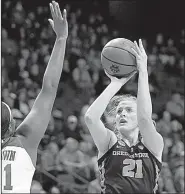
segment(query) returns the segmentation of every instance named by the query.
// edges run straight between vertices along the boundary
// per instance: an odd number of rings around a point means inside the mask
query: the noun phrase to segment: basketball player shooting
[[[158,178],[162,165],[161,161],[164,144],[162,136],[156,131],[155,125],[152,119],[152,106],[148,83],[147,62],[147,56],[143,47],[141,39],[139,42],[139,47],[135,40],[135,48],[132,49],[136,57],[137,67],[139,73],[137,98],[130,95],[126,95],[114,96],[120,89],[136,72],[132,73],[129,77],[119,79],[106,73],[111,80],[111,82],[98,98],[93,103],[86,112],[85,119],[87,125],[98,149],[98,163],[100,172],[101,184],[101,193],[147,193],[155,193],[158,187]],[[112,130],[107,129],[101,119],[101,118],[106,109],[107,105],[112,105],[111,109],[114,114],[114,126]]]
[[[56,34],[56,39],[49,62],[44,75],[43,81],[42,88],[30,112],[21,124],[15,130],[15,122],[12,116],[11,111],[8,105],[3,102],[1,103],[2,109],[1,131],[2,137],[2,193],[30,193],[30,190],[32,179],[35,169],[37,157],[37,150],[40,142],[45,132],[49,122],[53,105],[56,95],[57,89],[63,66],[64,55],[65,55],[66,42],[68,35],[68,24],[66,19],[67,15],[66,10],[64,10],[62,15],[58,4],[54,0],[50,5],[52,19],[48,20]]]

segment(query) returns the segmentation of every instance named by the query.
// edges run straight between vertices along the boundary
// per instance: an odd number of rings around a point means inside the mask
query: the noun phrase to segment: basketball
[[[127,39],[123,38],[117,38],[108,42],[104,47],[101,53],[101,62],[104,69],[111,75],[115,76],[119,78],[128,76],[137,69],[136,57],[131,48],[135,48],[135,46],[133,42]]]

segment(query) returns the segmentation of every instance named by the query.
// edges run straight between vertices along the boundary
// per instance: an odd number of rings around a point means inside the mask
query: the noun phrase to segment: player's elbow
[[[87,125],[91,125],[96,122],[97,122],[98,119],[97,116],[96,116],[93,114],[87,111],[84,117],[85,118],[85,122]]]
[[[57,90],[58,84],[58,82],[47,76],[44,76],[43,81],[43,82],[42,86],[43,90],[50,91]]]
[[[91,115],[92,114],[86,113],[84,117],[86,125],[87,124],[88,125],[93,123],[93,119]]]

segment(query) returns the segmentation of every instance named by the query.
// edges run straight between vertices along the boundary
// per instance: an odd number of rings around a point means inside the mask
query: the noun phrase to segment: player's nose
[[[124,109],[121,114],[121,117],[126,117],[127,113]]]

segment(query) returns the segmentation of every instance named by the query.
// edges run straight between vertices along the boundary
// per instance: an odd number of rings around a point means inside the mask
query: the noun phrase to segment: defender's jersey
[[[99,168],[100,172],[101,182],[101,193],[113,194],[134,193],[155,193],[158,187],[157,180],[158,182],[159,173],[162,167],[162,165],[143,144],[144,143],[140,142],[134,146],[130,147],[123,141],[117,141],[98,161]]]
[[[26,151],[21,144],[21,143],[18,137],[12,137],[5,147],[3,148],[1,152],[2,156],[2,193],[30,193],[30,189],[33,176],[35,169],[32,162],[30,157]]]

